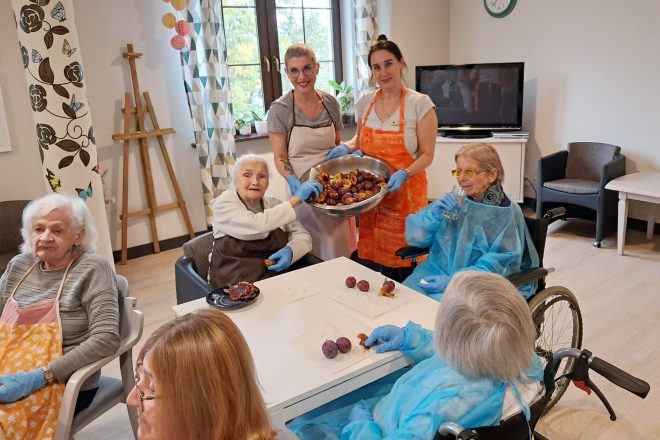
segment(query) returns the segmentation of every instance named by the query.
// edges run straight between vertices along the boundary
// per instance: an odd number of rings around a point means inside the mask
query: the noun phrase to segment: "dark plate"
[[[223,309],[239,309],[245,307],[254,302],[260,293],[258,286],[252,296],[248,300],[236,301],[232,300],[226,290],[230,286],[224,286],[214,290],[207,294],[206,299],[207,303],[213,306]]]

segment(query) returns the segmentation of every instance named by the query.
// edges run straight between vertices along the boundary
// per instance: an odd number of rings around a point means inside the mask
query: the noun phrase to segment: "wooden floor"
[[[548,286],[560,285],[569,288],[577,296],[584,319],[584,346],[596,355],[645,380],[651,384],[650,396],[643,400],[618,388],[594,373],[592,378],[608,398],[618,417],[617,422],[610,421],[607,412],[595,395],[589,396],[572,386],[553,410],[541,420],[537,430],[551,439],[660,439],[660,237],[656,236],[653,241],[647,241],[643,232],[629,231],[624,256],[616,255],[616,238],[614,234],[605,240],[601,249],[594,248],[592,244],[595,227],[593,223],[573,220],[557,222],[550,227],[546,248],[545,266],[556,268],[548,277]],[[128,278],[131,294],[138,298],[138,306],[145,313],[145,338],[158,326],[174,317],[170,307],[175,304],[174,275],[173,264],[182,252],[173,250],[129,261],[126,266],[117,265],[117,272]],[[132,438],[124,405],[118,405],[75,436],[79,440],[119,440]],[[113,367],[103,374],[118,376],[118,367]]]

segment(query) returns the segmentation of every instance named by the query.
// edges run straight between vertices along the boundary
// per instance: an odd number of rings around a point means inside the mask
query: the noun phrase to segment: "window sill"
[[[242,142],[260,139],[263,139],[268,138],[268,134],[264,134],[250,133],[252,134],[244,135],[236,135],[234,136],[235,142]]]

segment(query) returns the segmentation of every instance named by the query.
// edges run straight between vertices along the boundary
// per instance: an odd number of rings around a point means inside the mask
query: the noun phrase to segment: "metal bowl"
[[[384,177],[386,182],[394,171],[388,164],[381,160],[376,158],[367,156],[361,157],[351,154],[321,162],[314,166],[303,175],[300,180],[305,181],[311,178],[314,179],[320,173],[324,171],[331,175],[338,173],[347,173],[353,170],[357,169],[370,172],[375,175]],[[387,186],[381,188],[379,193],[366,200],[349,205],[335,206],[313,203],[308,203],[312,206],[327,215],[338,217],[356,216],[363,212],[371,209],[380,203],[388,192]]]

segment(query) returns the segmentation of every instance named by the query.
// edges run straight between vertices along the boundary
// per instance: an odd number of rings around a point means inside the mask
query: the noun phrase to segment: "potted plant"
[[[266,115],[259,114],[252,110],[251,109],[251,114],[252,114],[255,127],[256,133],[262,135],[268,134],[267,121]]]
[[[248,121],[242,118],[237,118],[234,122],[235,127],[237,131],[238,131],[240,135],[249,135],[251,132],[251,125],[250,121]]]
[[[342,121],[346,124],[351,124],[355,123],[355,114],[351,111],[353,102],[353,86],[346,84],[343,80],[340,84],[333,80],[329,80],[328,83],[336,92],[342,115]]]

